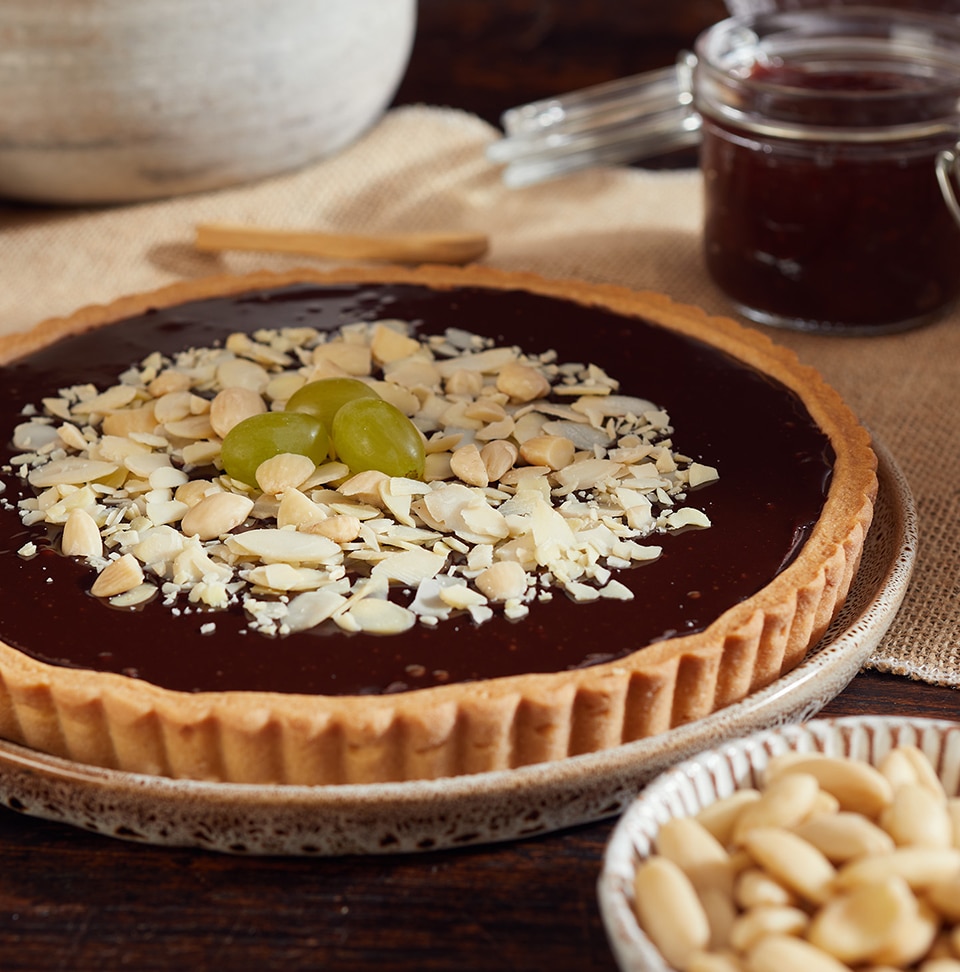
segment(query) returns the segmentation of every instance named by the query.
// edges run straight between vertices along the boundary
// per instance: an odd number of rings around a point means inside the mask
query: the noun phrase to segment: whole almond
[[[188,510],[181,522],[181,529],[186,536],[198,536],[200,540],[211,540],[228,533],[243,523],[253,508],[254,502],[248,496],[226,492],[217,492],[206,496]]]
[[[132,554],[125,554],[115,560],[110,562],[99,574],[91,588],[91,594],[97,597],[106,598],[129,591],[139,586],[144,580],[143,572],[140,564]]]

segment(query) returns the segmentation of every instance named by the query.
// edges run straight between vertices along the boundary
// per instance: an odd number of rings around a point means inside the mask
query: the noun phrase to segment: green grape
[[[323,423],[313,416],[303,413],[282,411],[257,414],[242,420],[227,433],[221,447],[221,458],[224,469],[229,476],[248,485],[256,486],[256,470],[263,461],[282,453],[293,453],[305,455],[318,465],[328,457],[329,439]]]
[[[311,414],[323,422],[329,434],[332,429],[334,417],[342,405],[349,401],[360,398],[379,399],[378,393],[369,385],[355,378],[336,377],[309,382],[294,393],[288,401],[285,407],[287,411]]]
[[[332,437],[337,457],[348,466],[353,473],[374,469],[391,476],[414,478],[422,478],[425,459],[423,440],[417,428],[399,409],[382,399],[358,398],[344,404],[337,412],[333,420]]]

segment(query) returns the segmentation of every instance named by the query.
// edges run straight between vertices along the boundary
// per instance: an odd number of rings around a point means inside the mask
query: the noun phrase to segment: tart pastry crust
[[[704,631],[655,643],[618,660],[572,671],[504,677],[377,696],[324,696],[255,692],[184,693],[120,675],[48,665],[0,642],[0,737],[79,762],[147,774],[242,783],[337,784],[424,779],[499,770],[591,752],[663,732],[737,702],[796,666],[817,642],[844,602],[857,568],[872,515],[877,486],[876,461],[867,432],[832,388],[814,371],[760,333],[657,294],[480,268],[422,267],[301,271],[199,280],[89,308],[0,341],[0,363],[11,361],[69,335],[134,316],[154,307],[296,283],[416,283],[440,289],[465,286],[525,290],[642,318],[718,347],[796,391],[836,452],[833,478],[822,514],[798,557],[759,592],[725,612]]]

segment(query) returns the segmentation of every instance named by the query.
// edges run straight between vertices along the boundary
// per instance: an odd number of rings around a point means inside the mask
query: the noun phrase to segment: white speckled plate
[[[766,730],[703,752],[669,770],[650,783],[621,817],[608,843],[598,889],[601,913],[614,956],[622,972],[672,972],[662,955],[641,930],[634,913],[634,875],[639,864],[650,855],[659,827],[672,817],[695,814],[709,804],[741,788],[756,786],[771,757],[787,751],[820,751],[829,755],[858,758],[876,765],[897,745],[918,746],[929,758],[949,794],[956,794],[960,785],[960,722],[888,717],[851,717],[821,720]]]
[[[669,766],[715,743],[767,727],[811,717],[851,681],[884,635],[904,597],[916,552],[916,515],[907,482],[886,451],[878,446],[880,489],[876,512],[854,586],[842,613],[817,648],[794,671],[740,703],[670,732],[598,753],[513,770],[436,780],[386,784],[305,787],[209,783],[121,773],[48,757],[9,743],[0,743],[0,803],[29,815],[61,821],[108,835],[155,844],[202,847],[225,852],[260,854],[377,854],[437,849],[521,838],[619,814],[641,786]]]

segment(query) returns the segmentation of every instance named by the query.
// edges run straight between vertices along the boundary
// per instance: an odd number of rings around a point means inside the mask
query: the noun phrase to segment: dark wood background
[[[722,0],[420,0],[418,33],[408,73],[398,93],[398,101],[459,107],[475,113],[496,125],[503,110],[530,101],[671,64],[680,50],[689,48],[700,31],[727,15]]]
[[[391,858],[293,859],[247,858],[134,845],[0,810],[0,969],[10,970],[275,970],[334,968],[366,970],[603,970],[615,968],[599,918],[595,886],[612,820],[514,844]],[[449,105],[472,111],[495,123],[504,109],[529,100],[670,63],[701,29],[725,15],[721,2],[703,0],[422,0],[419,34],[411,64],[396,101]],[[891,676],[861,674],[827,710],[827,714],[896,713],[952,718],[957,712],[957,693]]]

